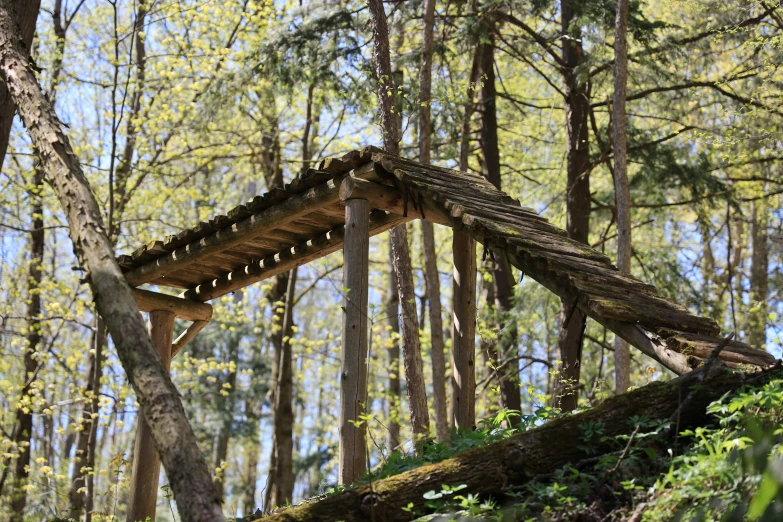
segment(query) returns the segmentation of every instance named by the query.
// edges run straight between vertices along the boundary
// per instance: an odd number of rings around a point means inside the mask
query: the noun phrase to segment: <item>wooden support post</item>
[[[154,445],[150,428],[139,411],[138,428],[136,434],[127,522],[144,521],[148,519],[154,522],[155,516],[160,467],[160,460],[157,450]],[[150,335],[165,368],[170,369],[172,342],[175,313],[167,310],[157,310],[150,312]]]
[[[475,426],[475,391],[476,387],[475,366],[476,291],[476,241],[464,232],[454,230],[452,246],[453,253],[452,362],[452,421],[457,428],[470,429]]]
[[[343,310],[341,381],[340,394],[339,484],[348,484],[358,481],[366,472],[366,424],[358,426],[354,424],[364,412],[367,392],[367,374],[366,361],[368,346],[368,310],[369,202],[364,199],[351,199],[346,202],[346,217],[344,247],[344,284],[345,292]]]

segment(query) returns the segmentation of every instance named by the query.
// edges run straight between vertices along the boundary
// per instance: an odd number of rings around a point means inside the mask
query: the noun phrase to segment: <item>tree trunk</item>
[[[293,312],[297,275],[297,268],[290,270],[287,283],[283,327],[284,336],[281,343],[282,349],[278,363],[278,388],[275,396],[273,445],[275,449],[275,466],[273,480],[270,485],[271,490],[269,507],[274,506],[281,506],[293,501],[294,474],[293,469],[293,429],[294,419],[292,407],[293,387],[292,350],[290,340],[293,324]]]
[[[446,398],[445,362],[440,281],[437,264],[436,247],[434,237],[434,226],[430,221],[422,220],[421,225],[424,248],[424,261],[427,284],[427,299],[430,303],[429,310],[431,337],[431,349],[433,380],[433,397],[437,440],[442,441],[448,437],[448,414]],[[420,73],[419,146],[419,162],[429,164],[431,160],[431,89],[434,30],[435,0],[425,0],[422,60]]]
[[[587,244],[588,240],[591,196],[590,197],[588,127],[589,101],[587,83],[580,76],[578,69],[584,61],[584,53],[579,22],[575,20],[575,13],[571,3],[575,0],[563,0],[561,4],[562,54],[565,65],[563,69],[567,139],[567,178],[566,193],[567,221],[566,230],[571,239]],[[586,326],[586,315],[572,302],[562,301],[560,317],[560,331],[558,339],[559,358],[561,362],[553,395],[553,403],[564,411],[570,411],[576,408],[584,331]]]
[[[29,65],[29,56],[18,28],[16,15],[9,0],[0,0],[0,71],[40,159],[42,167],[65,211],[75,252],[92,290],[98,312],[105,322],[115,344],[118,356],[135,391],[161,457],[176,498],[183,500],[177,504],[182,520],[204,522],[223,519],[218,498],[207,467],[176,390],[153,345],[134,299],[117,263],[95,198],[50,102],[44,95]]]
[[[561,417],[502,441],[474,449],[441,463],[426,465],[390,478],[295,507],[270,517],[268,522],[306,520],[315,522],[337,520],[348,522],[371,520],[378,522],[403,522],[411,519],[410,510],[418,514],[429,512],[424,494],[431,490],[440,491],[442,485],[465,485],[465,494],[497,499],[530,483],[536,475],[552,473],[560,468],[616,449],[615,436],[629,433],[634,427],[629,427],[628,418],[644,417],[654,420],[668,420],[679,408],[680,428],[699,426],[710,419],[705,408],[724,394],[746,384],[760,385],[780,376],[780,371],[751,374],[740,374],[727,371],[717,371],[702,381],[700,371],[666,382],[655,382],[620,397],[610,398],[597,407],[581,413]],[[590,440],[590,454],[577,441],[588,423],[598,423],[604,428],[600,440]],[[681,400],[691,392],[695,393],[690,401]]]
[[[96,317],[95,328],[92,337],[91,345],[94,349],[90,352],[87,380],[83,394],[84,403],[81,409],[80,430],[77,434],[74,462],[71,474],[71,487],[69,492],[70,518],[77,519],[81,516],[90,517],[88,507],[91,503],[88,498],[89,483],[92,476],[90,461],[94,461],[94,444],[97,433],[97,419],[92,416],[98,412],[100,385],[100,380],[102,376],[102,357],[105,340],[105,328],[100,317]]]
[[[135,61],[135,86],[131,100],[129,113],[127,117],[127,134],[122,156],[115,174],[114,206],[115,214],[112,223],[119,222],[130,199],[127,188],[132,170],[132,163],[135,152],[138,129],[135,122],[139,117],[141,112],[141,104],[146,74],[146,54],[145,39],[142,35],[145,31],[145,23],[147,12],[146,0],[139,0],[137,7],[134,24],[135,41],[134,45],[136,54]],[[121,231],[119,224],[109,231],[111,240],[114,245]]]
[[[22,44],[28,53],[30,53],[40,6],[40,0],[9,0],[16,12],[18,25],[21,36]],[[15,103],[5,83],[0,81],[0,169],[2,167],[9,143],[11,129],[16,109]]]
[[[273,423],[276,416],[277,395],[279,392],[280,384],[279,380],[280,374],[280,367],[283,349],[284,327],[283,323],[285,310],[285,305],[283,299],[287,290],[290,271],[276,275],[276,281],[267,296],[272,311],[273,323],[270,338],[273,347],[272,374],[272,381],[269,393],[269,400]],[[273,506],[271,502],[272,492],[275,488],[277,449],[273,430],[272,442],[270,450],[269,469],[263,504],[264,509],[268,511]]]
[[[236,396],[235,392],[237,375],[235,370],[229,372],[217,393],[216,411],[222,418],[215,440],[213,468],[222,471],[216,472],[215,481],[217,491],[221,498],[225,500],[225,475],[223,467],[227,461],[229,444],[232,434]],[[240,338],[229,333],[226,361],[238,361]],[[222,386],[227,383],[228,389]],[[229,394],[224,396],[223,391]]]
[[[521,411],[518,363],[506,364],[505,362],[517,357],[517,332],[516,321],[513,315],[513,274],[506,258],[492,259],[493,271],[494,314],[497,320],[495,325],[498,335],[496,350],[498,364],[505,364],[505,368],[499,372],[499,380],[501,406],[510,410]],[[494,55],[495,48],[493,23],[491,19],[487,22],[488,28],[487,40],[480,44],[480,75],[483,79],[481,85],[479,101],[482,108],[481,144],[484,160],[484,176],[501,191],[500,155],[498,139]]]
[[[276,276],[276,281],[266,297],[270,304],[273,318],[273,324],[270,336],[271,343],[273,347],[272,382],[269,393],[269,400],[271,407],[271,415],[274,420],[276,416],[276,399],[280,384],[278,379],[280,375],[279,367],[283,349],[284,327],[283,323],[285,311],[282,300],[288,288],[289,272],[284,272]],[[262,155],[262,166],[268,190],[283,188],[283,181],[280,154],[277,117],[271,120],[272,132],[263,134],[262,143],[264,147]],[[275,487],[277,450],[273,433],[272,445],[270,449],[269,470],[263,504],[264,509],[268,510],[272,507],[271,500],[272,492]]]
[[[411,419],[415,439],[429,436],[429,419],[422,365],[415,292],[406,227],[402,225],[393,228],[390,232],[393,261],[397,277],[397,285],[402,313],[401,330],[402,344]],[[383,136],[384,147],[391,155],[399,155],[399,143],[400,139],[397,121],[393,111],[394,97],[388,94],[392,88],[389,43],[389,33],[383,3],[379,0],[368,0],[373,28],[374,56],[378,81],[379,112]]]
[[[388,294],[385,313],[390,326],[389,335],[389,346],[387,350],[389,381],[387,392],[389,407],[387,442],[387,447],[391,452],[401,444],[400,435],[401,397],[400,372],[400,353],[399,336],[400,332],[399,311],[399,295],[397,289],[397,283],[392,256],[390,251],[390,266],[388,284]]]
[[[37,352],[41,339],[41,316],[42,310],[40,288],[42,280],[45,242],[43,198],[43,171],[39,168],[35,168],[31,188],[28,192],[31,203],[30,257],[28,272],[28,301],[27,314],[28,330],[24,355],[24,371],[20,402],[26,406],[16,409],[15,418],[14,445],[21,452],[15,462],[15,477],[11,499],[11,522],[23,522],[27,498],[26,484],[28,479],[32,448],[31,444],[33,428],[33,404],[26,401],[35,397],[30,392],[34,390],[33,384],[37,378],[39,363]]]
[[[618,244],[617,267],[621,273],[630,273],[631,255],[632,251],[630,193],[627,171],[627,149],[626,110],[627,66],[627,34],[628,0],[617,0],[614,48],[615,52],[613,114],[613,127],[614,183],[617,218],[617,240]],[[629,344],[619,336],[615,336],[615,374],[616,394],[625,393],[630,386],[630,355]]]
[[[768,312],[767,298],[768,292],[769,247],[768,238],[768,208],[765,199],[753,201],[751,232],[752,250],[750,284],[750,296],[751,306],[749,316],[749,344],[755,348],[765,349],[766,341],[766,331]]]

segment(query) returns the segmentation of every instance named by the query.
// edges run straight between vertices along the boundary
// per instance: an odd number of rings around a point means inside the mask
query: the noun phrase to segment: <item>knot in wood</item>
[[[370,516],[375,508],[376,508],[380,505],[382,500],[381,496],[373,492],[371,492],[364,496],[361,501],[361,510],[364,515]]]
[[[503,465],[505,474],[509,483],[513,483],[523,478],[525,474],[525,460],[523,451],[519,448],[513,447],[506,452]]]

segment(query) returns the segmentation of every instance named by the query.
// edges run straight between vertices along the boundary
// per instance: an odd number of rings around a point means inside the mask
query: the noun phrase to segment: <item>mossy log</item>
[[[609,437],[630,432],[629,419],[635,416],[646,416],[651,419],[669,419],[679,408],[680,428],[707,423],[706,406],[727,392],[746,384],[760,384],[782,374],[778,368],[756,373],[737,373],[721,368],[699,383],[699,371],[667,382],[656,382],[617,397],[612,398],[587,411],[553,420],[542,426],[490,445],[472,450],[437,464],[428,465],[367,485],[304,503],[263,518],[262,521],[366,521],[385,522],[410,520],[411,514],[402,509],[411,504],[418,513],[426,510],[424,495],[429,490],[440,491],[442,485],[466,485],[464,492],[500,498],[508,491],[523,485],[536,475],[550,473],[569,463],[575,463],[589,456],[579,446],[584,444],[579,438],[581,426],[591,421],[604,424],[604,435]],[[593,451],[603,453],[617,449],[604,443],[591,441]],[[692,390],[694,395],[687,401],[682,401]]]

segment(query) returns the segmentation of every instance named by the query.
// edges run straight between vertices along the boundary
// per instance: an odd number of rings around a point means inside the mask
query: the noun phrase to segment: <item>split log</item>
[[[525,484],[534,476],[550,473],[569,463],[575,463],[589,456],[579,446],[580,426],[592,421],[604,425],[603,435],[610,437],[629,432],[628,419],[634,416],[645,416],[652,420],[667,420],[680,407],[681,428],[703,424],[707,421],[706,406],[726,393],[746,384],[762,384],[773,378],[781,378],[781,368],[753,374],[736,373],[722,368],[702,380],[700,370],[667,382],[656,382],[633,391],[610,399],[588,411],[555,419],[542,426],[490,445],[472,450],[437,464],[423,466],[405,473],[285,510],[262,520],[286,522],[342,520],[346,522],[371,520],[385,522],[410,520],[410,512],[402,510],[410,505],[417,512],[426,511],[424,495],[429,490],[440,491],[442,485],[466,485],[465,492],[498,499],[506,492]],[[615,449],[606,443],[591,440],[592,450],[602,453]],[[692,401],[681,402],[692,391]]]

